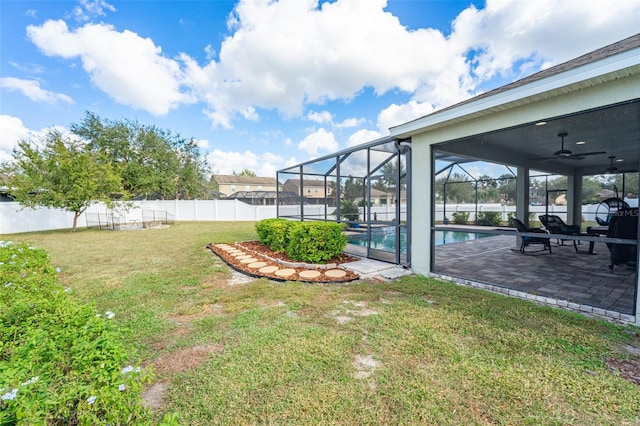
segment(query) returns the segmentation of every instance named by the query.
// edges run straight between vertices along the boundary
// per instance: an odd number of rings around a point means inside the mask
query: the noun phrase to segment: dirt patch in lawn
[[[223,349],[223,345],[219,344],[203,344],[187,348],[183,348],[163,354],[153,362],[154,370],[160,376],[175,374],[196,368],[207,360],[211,354],[221,353]]]

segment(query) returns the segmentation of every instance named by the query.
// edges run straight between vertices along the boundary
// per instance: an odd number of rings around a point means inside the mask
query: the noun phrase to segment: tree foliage
[[[248,176],[253,177],[257,176],[255,172],[247,168],[246,168],[237,173],[235,170],[232,173],[233,176]]]
[[[13,152],[13,162],[5,163],[2,168],[9,177],[8,185],[10,195],[17,201],[30,208],[41,206],[63,209],[74,213],[73,231],[75,231],[78,217],[91,205],[98,202],[103,202],[110,206],[114,206],[114,195],[123,195],[121,188],[121,179],[113,164],[100,157],[100,153],[94,152],[82,143],[63,136],[59,131],[50,130],[41,138],[34,140],[24,139],[19,141]]]
[[[380,178],[375,180],[372,186],[376,189],[386,192],[394,191],[397,185],[400,185],[400,189],[402,190],[406,189],[406,172],[405,165],[401,163],[401,167],[400,171],[401,177],[400,183],[398,183],[398,177],[397,173],[398,168],[397,164],[399,164],[396,157],[385,163],[381,169],[381,173],[377,176]]]
[[[88,111],[83,121],[70,126],[73,133],[84,139],[91,151],[97,153],[99,157],[113,164],[121,175],[124,189],[135,199],[159,198],[164,199],[182,199],[207,198],[209,192],[207,176],[210,172],[205,161],[201,158],[197,144],[194,139],[187,140],[167,130],[160,129],[155,126],[144,125],[132,120],[106,120]]]

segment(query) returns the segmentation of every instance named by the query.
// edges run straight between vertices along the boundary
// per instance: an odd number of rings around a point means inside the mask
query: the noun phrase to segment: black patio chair
[[[546,214],[539,216],[539,220],[550,234],[573,235],[580,235],[581,233],[580,226],[576,225],[567,225],[559,216],[555,215]],[[576,252],[578,252],[577,241],[572,239]],[[562,245],[566,239],[558,238],[559,241]]]
[[[536,251],[543,251],[548,249],[550,254],[552,253],[551,246],[549,238],[536,237],[532,236],[521,236],[522,241],[519,252],[525,253],[525,247],[532,244],[541,244],[545,247],[541,250]],[[513,222],[515,223],[517,231],[519,232],[548,234],[548,232],[539,228],[527,228],[522,221],[516,218],[513,218]]]
[[[609,223],[609,227],[607,237],[612,238],[630,239],[637,240],[638,224],[638,207],[635,208],[624,208],[617,211],[613,214]],[[631,266],[636,265],[637,253],[637,242],[635,245],[629,244],[625,244],[607,243],[610,253],[610,258],[611,262],[609,266],[610,271],[614,269],[614,265],[620,265],[625,264]]]

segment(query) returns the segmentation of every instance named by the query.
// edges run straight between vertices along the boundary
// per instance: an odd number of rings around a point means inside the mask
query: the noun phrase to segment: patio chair
[[[576,225],[567,225],[559,216],[555,215],[550,215],[547,214],[539,216],[539,220],[550,234],[573,235],[580,235],[581,233],[580,226]],[[572,239],[576,252],[578,252],[577,241]],[[566,240],[559,238],[559,243],[563,244]]]
[[[524,254],[525,252],[525,247],[532,244],[541,244],[544,246],[543,250],[537,250],[540,251],[549,250],[549,253],[552,253],[550,239],[548,238],[529,236],[521,236],[522,242],[519,251]],[[512,218],[518,232],[537,233],[548,234],[548,232],[539,228],[527,228],[522,221],[516,218]]]
[[[607,237],[612,238],[630,239],[637,240],[638,224],[638,208],[623,208],[613,214],[610,221]],[[637,256],[637,245],[611,243],[607,243],[610,253],[610,258],[611,262],[609,266],[610,271],[614,269],[614,265],[620,265],[624,264],[633,266],[636,262]]]

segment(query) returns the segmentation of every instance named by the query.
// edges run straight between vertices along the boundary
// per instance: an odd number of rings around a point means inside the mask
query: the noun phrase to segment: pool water
[[[483,234],[463,232],[447,231],[435,231],[435,244],[436,246],[472,240],[480,238],[493,236],[489,234]],[[387,251],[395,252],[395,233],[382,230],[374,230],[371,236],[371,248]],[[367,234],[363,233],[359,235],[353,235],[348,237],[348,243],[364,247],[367,245]],[[406,253],[406,230],[402,229],[400,236],[400,245],[402,253]]]

